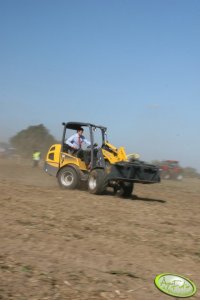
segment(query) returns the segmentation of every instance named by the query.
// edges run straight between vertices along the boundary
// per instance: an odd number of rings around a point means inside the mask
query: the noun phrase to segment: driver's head
[[[84,130],[82,127],[81,127],[77,129],[77,133],[80,135],[82,135]]]

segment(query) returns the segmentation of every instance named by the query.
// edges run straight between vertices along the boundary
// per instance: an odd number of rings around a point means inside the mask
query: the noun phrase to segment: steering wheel
[[[93,146],[95,148],[99,145],[96,143],[94,143]],[[91,145],[90,145],[86,147],[88,148],[86,149],[91,149]]]

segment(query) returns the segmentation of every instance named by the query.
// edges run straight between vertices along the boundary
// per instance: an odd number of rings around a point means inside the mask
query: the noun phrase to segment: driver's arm
[[[91,144],[91,142],[89,141],[84,137],[83,138],[84,143],[86,143],[89,147]]]
[[[74,145],[74,135],[73,135],[66,140],[66,144],[75,149],[76,147]]]

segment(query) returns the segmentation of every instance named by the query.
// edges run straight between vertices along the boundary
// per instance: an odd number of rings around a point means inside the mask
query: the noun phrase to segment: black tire
[[[92,194],[101,194],[105,191],[106,187],[105,176],[105,171],[101,169],[96,169],[92,170],[89,176],[88,183],[88,191]]]
[[[80,181],[78,175],[76,171],[73,167],[63,167],[59,172],[57,176],[58,182],[60,186],[64,189],[74,189],[78,188]]]
[[[118,193],[119,196],[124,197],[130,197],[133,191],[134,185],[132,182],[122,182],[120,189]]]

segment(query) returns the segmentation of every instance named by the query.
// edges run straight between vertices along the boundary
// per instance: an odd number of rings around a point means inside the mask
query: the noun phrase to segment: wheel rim
[[[74,180],[73,174],[70,172],[69,171],[65,172],[63,175],[62,173],[61,180],[62,184],[65,186],[71,186]]]
[[[96,178],[93,176],[91,176],[89,180],[89,181],[88,185],[89,183],[89,188],[90,190],[94,190],[95,189],[97,185]]]

